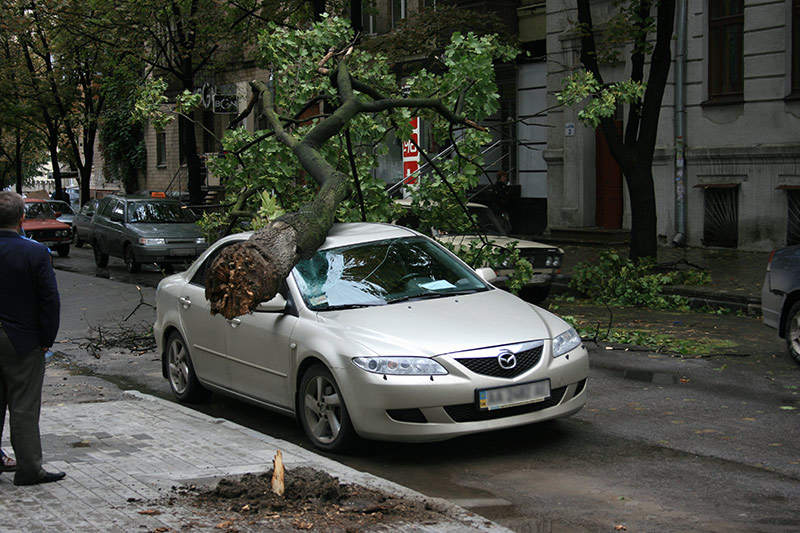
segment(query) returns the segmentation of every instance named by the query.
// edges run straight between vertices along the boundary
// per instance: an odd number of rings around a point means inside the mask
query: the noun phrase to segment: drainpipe
[[[686,133],[685,80],[686,76],[687,28],[687,0],[677,0],[677,22],[674,99],[675,188],[675,234],[672,241],[675,246],[681,247],[686,246],[687,238],[687,210],[685,161]]]

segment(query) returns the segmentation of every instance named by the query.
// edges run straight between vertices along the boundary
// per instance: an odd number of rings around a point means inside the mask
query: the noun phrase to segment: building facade
[[[662,104],[653,169],[656,195],[659,241],[669,243],[676,235],[676,193],[686,192],[686,236],[689,246],[734,247],[747,250],[765,250],[800,242],[800,0],[684,0],[688,5],[686,12],[686,74],[681,87],[675,84],[676,41],[673,37],[672,66]],[[548,220],[550,228],[630,228],[629,202],[623,180],[600,134],[578,122],[577,109],[563,108],[550,111],[547,142]],[[564,77],[581,66],[576,0],[547,0],[547,104],[554,106]],[[676,155],[675,96],[682,89],[685,102],[684,166]],[[592,2],[593,23],[601,30],[614,11],[613,1]],[[629,75],[624,64],[600,65],[605,81],[618,81]],[[686,186],[676,191],[676,178],[682,171]],[[627,109],[619,109],[617,119],[624,124]],[[676,35],[682,21],[676,16]]]

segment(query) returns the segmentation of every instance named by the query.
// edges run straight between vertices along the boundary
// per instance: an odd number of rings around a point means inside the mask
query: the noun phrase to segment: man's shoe
[[[67,475],[63,472],[48,472],[44,471],[37,477],[27,478],[16,475],[14,479],[14,485],[19,486],[25,486],[58,481],[62,479]]]
[[[12,458],[6,455],[0,450],[0,472],[12,472],[16,471],[17,467],[16,461]]]

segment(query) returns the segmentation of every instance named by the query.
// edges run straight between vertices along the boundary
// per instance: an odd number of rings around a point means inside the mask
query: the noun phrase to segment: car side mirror
[[[287,302],[285,298],[280,294],[276,294],[272,299],[268,301],[262,302],[256,307],[256,312],[265,312],[276,313],[284,312],[287,306]]]
[[[491,268],[485,267],[476,269],[476,274],[489,284],[498,278],[498,277],[495,271]]]

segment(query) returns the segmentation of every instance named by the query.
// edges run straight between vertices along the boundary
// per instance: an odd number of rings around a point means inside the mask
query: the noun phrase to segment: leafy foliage
[[[626,80],[602,86],[591,72],[586,70],[577,70],[563,80],[562,89],[557,96],[559,102],[568,106],[575,106],[585,101],[583,108],[579,110],[578,117],[586,126],[597,128],[603,119],[613,117],[616,112],[618,105],[639,102],[644,95],[645,85],[641,82]]]
[[[599,303],[621,306],[635,306],[662,309],[688,309],[688,300],[684,297],[663,294],[663,288],[668,285],[681,284],[704,284],[710,281],[708,273],[695,271],[677,272],[654,272],[655,261],[651,259],[640,259],[637,263],[623,256],[614,250],[609,250],[602,253],[595,263],[580,263],[574,268],[570,287]]]

